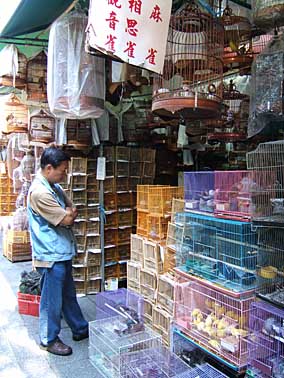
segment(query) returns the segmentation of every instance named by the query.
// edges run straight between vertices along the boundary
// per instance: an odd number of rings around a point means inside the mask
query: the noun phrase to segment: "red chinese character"
[[[145,59],[148,59],[150,64],[156,65],[154,64],[156,64],[155,61],[157,50],[156,50],[152,48],[148,50],[149,54]]]
[[[115,30],[116,24],[116,23],[120,21],[117,19],[116,18],[116,13],[112,11],[110,14],[109,18],[105,20],[109,22],[109,27],[114,30]]]
[[[141,0],[129,0],[129,8],[131,11],[131,12],[135,11],[134,12],[139,14],[139,15],[141,14],[141,10],[142,2]]]
[[[136,43],[130,41],[126,43],[128,44],[127,45],[128,47],[123,51],[128,53],[127,54],[127,55],[132,58],[136,58],[134,56],[134,48],[136,45]]]
[[[112,35],[107,36],[108,39],[106,43],[104,44],[109,46],[109,51],[114,52],[115,52],[115,46],[114,48],[115,40],[116,38],[117,40],[117,37]]]
[[[157,4],[154,8],[150,17],[150,19],[154,19],[157,22],[161,21],[162,23],[161,12],[160,8]]]
[[[113,5],[117,8],[121,8],[121,5],[118,5],[119,0],[108,0],[108,5]]]
[[[137,25],[137,21],[133,19],[128,19],[127,17],[127,28],[124,30],[127,32],[132,36],[137,36],[138,29],[134,27]]]

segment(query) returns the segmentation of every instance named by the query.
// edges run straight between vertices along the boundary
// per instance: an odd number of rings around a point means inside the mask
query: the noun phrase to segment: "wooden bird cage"
[[[55,126],[56,122],[54,117],[49,113],[42,109],[38,112],[37,112],[30,116],[29,129],[29,139],[32,141],[47,143],[54,141],[55,133]]]
[[[245,72],[249,71],[253,60],[252,45],[252,38],[251,25],[249,21],[246,17],[240,16],[235,15],[230,7],[226,6],[223,12],[221,19],[222,23],[223,23],[225,32],[224,37],[224,41],[225,45],[223,61],[224,61],[224,69],[225,71],[233,69],[242,68],[248,68]]]
[[[91,119],[84,119],[80,120],[76,119],[67,119],[66,121],[67,139],[67,144],[69,145],[73,145],[79,147],[86,147],[91,145],[92,140],[91,123]]]
[[[28,100],[43,102],[47,102],[47,57],[46,52],[42,51],[34,57],[29,60],[27,64],[27,92]]]
[[[26,56],[18,51],[17,50],[18,66],[18,70],[14,81],[14,77],[10,74],[8,74],[1,76],[0,77],[0,85],[3,86],[10,86],[10,87],[14,86],[17,88],[21,89],[25,89],[26,87],[26,76],[27,64],[27,60]]]
[[[28,109],[26,105],[21,101],[19,97],[12,93],[3,99],[1,112],[2,124],[2,132],[6,133],[19,132],[27,132],[28,126]]]
[[[218,116],[221,108],[222,94],[223,64],[222,59],[224,47],[224,30],[222,24],[206,10],[204,10],[193,1],[173,15],[170,22],[164,67],[163,75],[154,79],[153,88],[153,94],[152,111],[162,118],[178,118],[181,116],[185,119],[201,119],[214,118]]]

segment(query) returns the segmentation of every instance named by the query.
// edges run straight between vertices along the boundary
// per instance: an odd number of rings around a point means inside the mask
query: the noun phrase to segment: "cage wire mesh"
[[[231,220],[225,220],[197,214],[189,213],[180,216],[184,219],[183,243],[180,249],[176,251],[177,258],[177,262],[183,264],[178,267],[189,273],[203,278],[238,293],[246,292],[255,288],[256,284],[256,262],[257,260],[256,233],[251,230],[251,224],[249,223]]]
[[[256,149],[247,154],[247,165],[248,169],[253,171],[253,175],[255,183],[252,192],[252,219],[254,224],[258,226],[284,226],[284,141],[280,141],[260,143]]]
[[[220,112],[222,96],[222,87],[223,65],[222,58],[224,46],[224,28],[215,15],[214,10],[214,3],[212,7],[208,5],[206,9],[193,0],[178,10],[172,17],[170,23],[163,75],[159,77],[154,78],[153,89],[153,94],[152,111],[163,118],[179,118],[181,114],[183,118],[195,119],[216,117]]]
[[[200,171],[198,172],[184,172],[184,190],[185,206],[185,210],[192,211],[190,210],[196,211],[212,213],[214,210],[214,171]]]
[[[280,378],[284,376],[284,355],[283,332],[284,311],[264,302],[256,302],[251,305],[249,325],[251,336],[248,346],[248,369],[253,372],[253,376],[265,378],[271,378],[269,377]]]

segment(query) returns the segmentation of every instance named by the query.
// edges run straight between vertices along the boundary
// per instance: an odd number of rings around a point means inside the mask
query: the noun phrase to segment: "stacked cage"
[[[174,314],[175,322],[175,326],[195,344],[228,366],[240,372],[246,368],[248,348],[247,343],[247,338],[249,331],[248,325],[250,305],[253,300],[253,296],[233,297],[229,291],[225,291],[215,285],[209,285],[206,281],[200,282],[193,280],[189,280],[183,273],[178,273],[177,276],[178,283],[175,294],[175,310]]]
[[[272,377],[275,378],[281,378],[284,374],[284,360],[283,333],[284,311],[264,302],[254,302],[251,307],[249,325],[252,337],[249,342],[248,375],[249,377],[266,378]]]
[[[179,265],[179,269],[190,274],[204,279],[237,293],[247,292],[254,289],[256,284],[256,262],[257,256],[256,235],[251,229],[250,223],[231,220],[227,220],[199,214],[189,213],[178,213],[177,218],[183,229],[182,241],[177,251],[177,260]]]

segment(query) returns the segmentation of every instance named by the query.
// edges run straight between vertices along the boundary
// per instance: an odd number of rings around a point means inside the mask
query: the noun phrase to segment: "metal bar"
[[[101,291],[104,291],[105,287],[105,266],[104,241],[104,225],[105,221],[104,206],[104,182],[103,180],[99,180],[99,206],[100,212],[99,210],[100,228],[100,237],[101,257]],[[99,156],[103,158],[103,146],[104,145],[100,144],[99,151]]]

